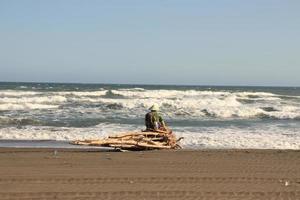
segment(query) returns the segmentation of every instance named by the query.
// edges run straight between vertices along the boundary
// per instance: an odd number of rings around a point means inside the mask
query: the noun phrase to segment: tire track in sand
[[[250,199],[272,199],[276,200],[287,199],[300,199],[300,192],[260,192],[262,191],[252,192],[245,191],[237,192],[229,192],[225,191],[215,192],[209,192],[187,191],[164,191],[157,190],[153,191],[126,191],[104,192],[33,192],[11,193],[0,193],[0,200],[14,200],[18,199],[22,200],[33,199],[45,200],[62,199],[66,200],[73,199],[82,199],[86,200],[103,199],[120,199],[124,200],[133,198],[148,199],[174,199],[183,198],[187,200],[190,199],[243,199],[247,200]]]

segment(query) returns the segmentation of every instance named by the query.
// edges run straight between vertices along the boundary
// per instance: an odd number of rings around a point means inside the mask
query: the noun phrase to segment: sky
[[[249,1],[233,0],[93,0],[86,1],[80,0],[50,0],[46,1],[34,0],[0,0],[0,81],[27,82],[62,82],[140,84],[210,85],[283,86],[300,86],[300,0],[253,0]]]

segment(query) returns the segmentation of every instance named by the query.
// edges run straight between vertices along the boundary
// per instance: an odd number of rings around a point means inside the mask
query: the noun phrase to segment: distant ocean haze
[[[161,113],[167,124],[173,129],[176,136],[186,137],[182,142],[183,148],[251,148],[300,149],[300,88],[276,87],[246,87],[180,86],[122,85],[96,84],[69,84],[47,83],[0,83],[0,139],[25,140],[66,140],[100,138],[122,132],[140,130],[144,128],[144,117],[150,106],[154,103],[158,103],[161,109]]]

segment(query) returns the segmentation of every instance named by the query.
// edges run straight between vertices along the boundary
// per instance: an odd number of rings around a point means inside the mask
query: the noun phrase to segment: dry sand
[[[84,150],[69,150],[58,149],[56,156],[53,149],[24,149],[0,148],[0,200],[17,199],[80,199],[84,200],[95,199],[118,199],[123,200],[130,199],[185,199],[237,199],[300,199],[300,151],[260,150],[214,150],[192,151],[160,151],[138,152],[99,152]]]

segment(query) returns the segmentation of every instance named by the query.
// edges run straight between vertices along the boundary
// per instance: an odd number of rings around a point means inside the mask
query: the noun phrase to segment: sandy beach
[[[276,150],[208,150],[188,151],[184,150],[176,151],[121,152],[100,152],[96,150],[70,149],[42,149],[0,148],[0,200],[17,199],[128,199],[265,199],[300,199],[300,151]]]

